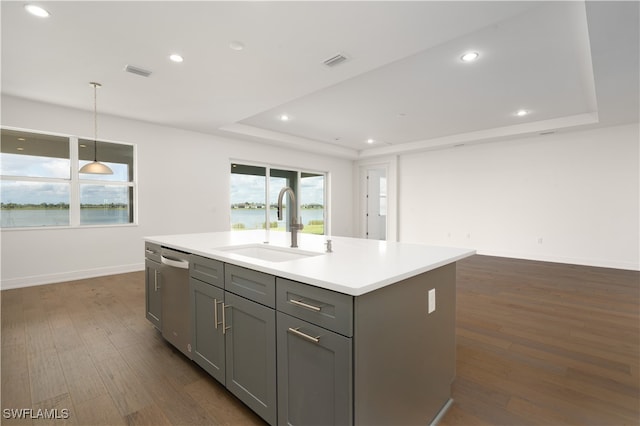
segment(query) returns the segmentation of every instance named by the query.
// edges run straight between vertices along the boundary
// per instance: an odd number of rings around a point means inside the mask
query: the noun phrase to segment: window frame
[[[330,183],[330,172],[297,167],[286,166],[280,165],[235,159],[230,159],[229,166],[229,177],[233,174],[232,169],[234,164],[246,166],[265,168],[265,190],[264,195],[265,205],[265,209],[264,217],[265,223],[269,223],[269,216],[271,209],[270,205],[271,177],[271,169],[294,172],[296,176],[296,211],[300,214],[301,199],[300,192],[302,188],[302,174],[306,173],[311,174],[322,175],[324,180],[323,191],[323,218],[324,224],[322,236],[330,236],[330,210],[329,205]],[[233,224],[231,218],[231,214],[229,214],[229,231],[238,232],[238,230],[233,228]],[[289,225],[288,220],[285,220],[286,228],[286,232],[289,232]],[[229,198],[229,207],[232,205],[230,197]],[[229,184],[229,191],[231,190]]]
[[[7,181],[54,183],[65,183],[69,185],[69,225],[40,225],[16,227],[0,227],[1,232],[10,231],[68,229],[81,229],[115,227],[133,227],[138,226],[139,205],[138,200],[138,177],[137,154],[137,144],[100,138],[98,142],[108,143],[131,146],[133,151],[132,168],[133,166],[132,181],[113,181],[97,179],[82,179],[79,172],[79,140],[94,140],[91,138],[54,132],[47,132],[7,126],[0,126],[0,129],[35,134],[68,138],[69,144],[70,178],[58,178],[0,175],[0,180]],[[124,223],[86,224],[81,224],[80,189],[81,184],[117,186],[132,188],[133,217],[131,222]]]

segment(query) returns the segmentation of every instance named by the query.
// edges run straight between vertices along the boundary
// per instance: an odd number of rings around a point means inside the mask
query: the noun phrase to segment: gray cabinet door
[[[145,295],[146,317],[158,330],[162,331],[162,307],[161,286],[160,263],[145,258]]]
[[[277,312],[278,377],[278,424],[283,425],[353,425],[352,372],[352,339],[282,313]]]
[[[192,352],[193,360],[217,380],[223,384],[225,383],[225,357],[224,338],[222,326],[222,313],[224,298],[224,293],[222,289],[193,278],[190,281],[192,336]]]
[[[226,358],[226,387],[255,412],[270,424],[276,424],[276,351],[275,310],[225,291],[225,324],[227,328],[225,332]]]

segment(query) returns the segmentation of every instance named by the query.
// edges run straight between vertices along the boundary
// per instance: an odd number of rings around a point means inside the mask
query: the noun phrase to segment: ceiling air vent
[[[127,72],[138,75],[144,77],[148,77],[150,76],[152,72],[141,68],[130,65],[126,65],[125,70]]]
[[[347,57],[341,54],[338,54],[328,59],[323,62],[324,64],[325,65],[329,67],[333,67],[340,64],[348,59]]]

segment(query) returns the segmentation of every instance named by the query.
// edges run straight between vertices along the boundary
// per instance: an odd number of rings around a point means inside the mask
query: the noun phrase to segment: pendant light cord
[[[97,116],[97,88],[102,84],[94,82],[89,83],[94,86],[94,91],[94,162],[97,162],[97,133],[98,129]]]
[[[98,129],[97,120],[97,86],[94,82],[94,137],[94,161],[97,161],[97,127]]]

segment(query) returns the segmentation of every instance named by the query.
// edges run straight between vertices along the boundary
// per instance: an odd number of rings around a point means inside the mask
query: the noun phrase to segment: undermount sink
[[[266,261],[273,262],[279,262],[296,260],[321,255],[325,253],[306,251],[295,248],[291,248],[275,246],[270,246],[266,244],[251,244],[249,245],[233,246],[217,248],[215,249],[218,250]]]

